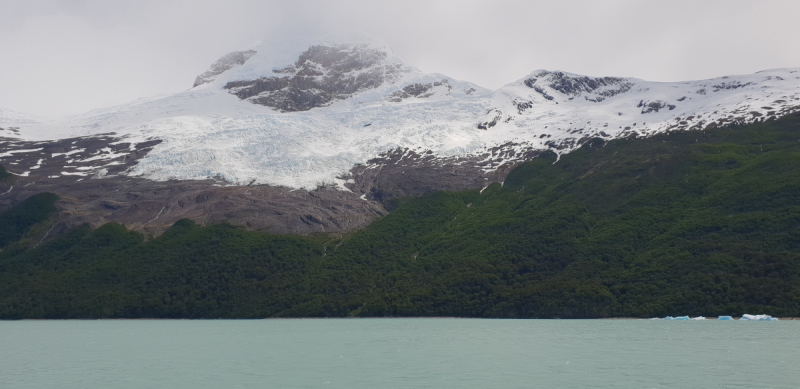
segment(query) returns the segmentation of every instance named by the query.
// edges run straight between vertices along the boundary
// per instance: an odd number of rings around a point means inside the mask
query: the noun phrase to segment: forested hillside
[[[201,227],[188,220],[182,220],[164,234],[151,240],[116,223],[92,230],[86,225],[37,246],[53,222],[55,195],[44,194],[0,215],[0,318],[182,317],[187,318],[313,316],[435,316],[572,318],[630,316],[770,314],[776,316],[800,316],[800,114],[744,127],[667,133],[644,139],[594,140],[567,155],[546,154],[515,169],[504,182],[479,191],[443,192],[397,201],[393,212],[361,231],[342,235],[288,236],[251,232],[227,225]]]

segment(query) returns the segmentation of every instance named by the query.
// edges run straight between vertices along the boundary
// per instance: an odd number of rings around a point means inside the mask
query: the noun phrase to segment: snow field
[[[339,176],[381,154],[399,148],[433,152],[438,158],[483,156],[490,148],[505,144],[503,151],[514,151],[517,156],[507,156],[506,163],[520,157],[522,151],[551,149],[560,154],[574,150],[586,137],[614,138],[630,136],[648,136],[670,130],[700,130],[734,122],[747,123],[800,110],[800,72],[796,69],[775,69],[754,74],[697,81],[667,83],[621,78],[599,88],[580,87],[580,83],[599,79],[558,72],[538,71],[492,92],[478,86],[437,74],[425,74],[405,64],[389,53],[382,66],[402,64],[404,70],[399,79],[310,111],[283,113],[239,99],[223,88],[227,82],[275,75],[274,70],[293,62],[305,48],[274,55],[261,50],[246,62],[219,75],[215,81],[179,93],[140,100],[121,106],[98,110],[57,121],[35,121],[0,110],[0,128],[6,122],[20,123],[20,139],[41,140],[114,133],[134,151],[137,143],[154,139],[163,140],[127,174],[158,180],[222,178],[232,185],[264,184],[311,189],[323,184],[335,184],[346,191]],[[388,98],[410,84],[435,82],[447,79],[448,86],[435,86],[427,98],[408,97],[397,103]],[[98,161],[98,170],[104,163],[121,155],[102,154],[82,161]],[[1,154],[4,158],[22,150],[11,150]],[[73,176],[81,172],[64,172]]]

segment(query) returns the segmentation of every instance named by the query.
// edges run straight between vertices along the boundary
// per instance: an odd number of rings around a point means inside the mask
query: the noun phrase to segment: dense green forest
[[[363,230],[343,235],[284,236],[250,232],[228,225],[201,227],[188,220],[180,221],[164,234],[151,240],[114,223],[92,230],[84,225],[37,247],[38,237],[54,223],[56,196],[42,194],[0,215],[0,318],[98,318],[102,317],[243,318],[318,316],[429,316],[574,318],[630,316],[770,314],[776,316],[800,316],[800,114],[776,120],[734,128],[663,134],[644,139],[594,140],[567,155],[546,154],[515,169],[502,184],[493,184],[483,191],[443,192],[395,201],[392,213]]]

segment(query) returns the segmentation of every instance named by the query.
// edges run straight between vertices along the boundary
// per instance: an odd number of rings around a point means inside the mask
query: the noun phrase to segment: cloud
[[[651,80],[672,81],[752,72],[768,68],[800,66],[800,26],[792,20],[800,11],[800,3],[792,1],[687,1],[653,2],[629,1],[423,1],[383,2],[350,0],[340,1],[266,1],[232,0],[224,1],[172,0],[150,1],[45,0],[36,2],[5,0],[0,19],[0,107],[47,115],[64,115],[127,102],[145,96],[186,89],[215,60],[228,52],[251,46],[255,41],[291,39],[299,35],[313,36],[334,33],[362,32],[382,37],[400,58],[426,72],[439,72],[495,89],[541,67],[592,75],[632,76]]]

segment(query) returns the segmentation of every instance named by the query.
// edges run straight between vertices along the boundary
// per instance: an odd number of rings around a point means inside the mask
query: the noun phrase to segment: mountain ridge
[[[188,219],[179,220],[158,238],[130,230],[129,226],[110,222],[94,230],[83,224],[53,239],[56,200],[52,194],[39,195],[0,215],[0,319],[119,318],[208,318],[441,316],[523,318],[567,318],[696,316],[741,315],[753,311],[786,318],[800,315],[800,208],[796,202],[800,187],[800,113],[762,123],[696,132],[677,131],[646,138],[595,139],[560,157],[549,151],[509,172],[503,184],[459,192],[443,191],[391,200],[395,210],[359,231],[292,235],[271,235],[225,224],[200,225]]]
[[[436,73],[426,74],[404,63],[383,46],[367,43],[319,43],[274,53],[256,47],[223,57],[198,77],[208,81],[178,93],[78,115],[60,121],[32,122],[4,132],[0,161],[21,183],[0,198],[0,208],[16,204],[39,189],[59,187],[77,191],[104,186],[103,179],[115,190],[130,193],[129,213],[137,214],[134,224],[156,220],[156,234],[184,216],[202,223],[207,211],[218,221],[218,211],[208,209],[196,215],[179,197],[157,198],[152,205],[142,207],[138,187],[169,187],[171,182],[211,193],[251,187],[274,194],[298,190],[309,195],[300,201],[316,211],[283,210],[295,219],[279,231],[291,232],[329,231],[348,225],[314,205],[316,192],[347,202],[364,201],[360,226],[383,213],[390,199],[424,194],[437,190],[468,190],[503,181],[512,168],[549,150],[561,156],[596,138],[608,140],[630,137],[649,137],[662,132],[709,129],[776,119],[800,110],[800,74],[797,69],[775,69],[747,75],[671,83],[652,82],[626,77],[592,77],[557,71],[537,70],[494,91]],[[97,205],[93,226],[115,220],[133,222]],[[275,211],[272,201],[254,200],[263,211]],[[0,119],[0,128],[11,128]]]

